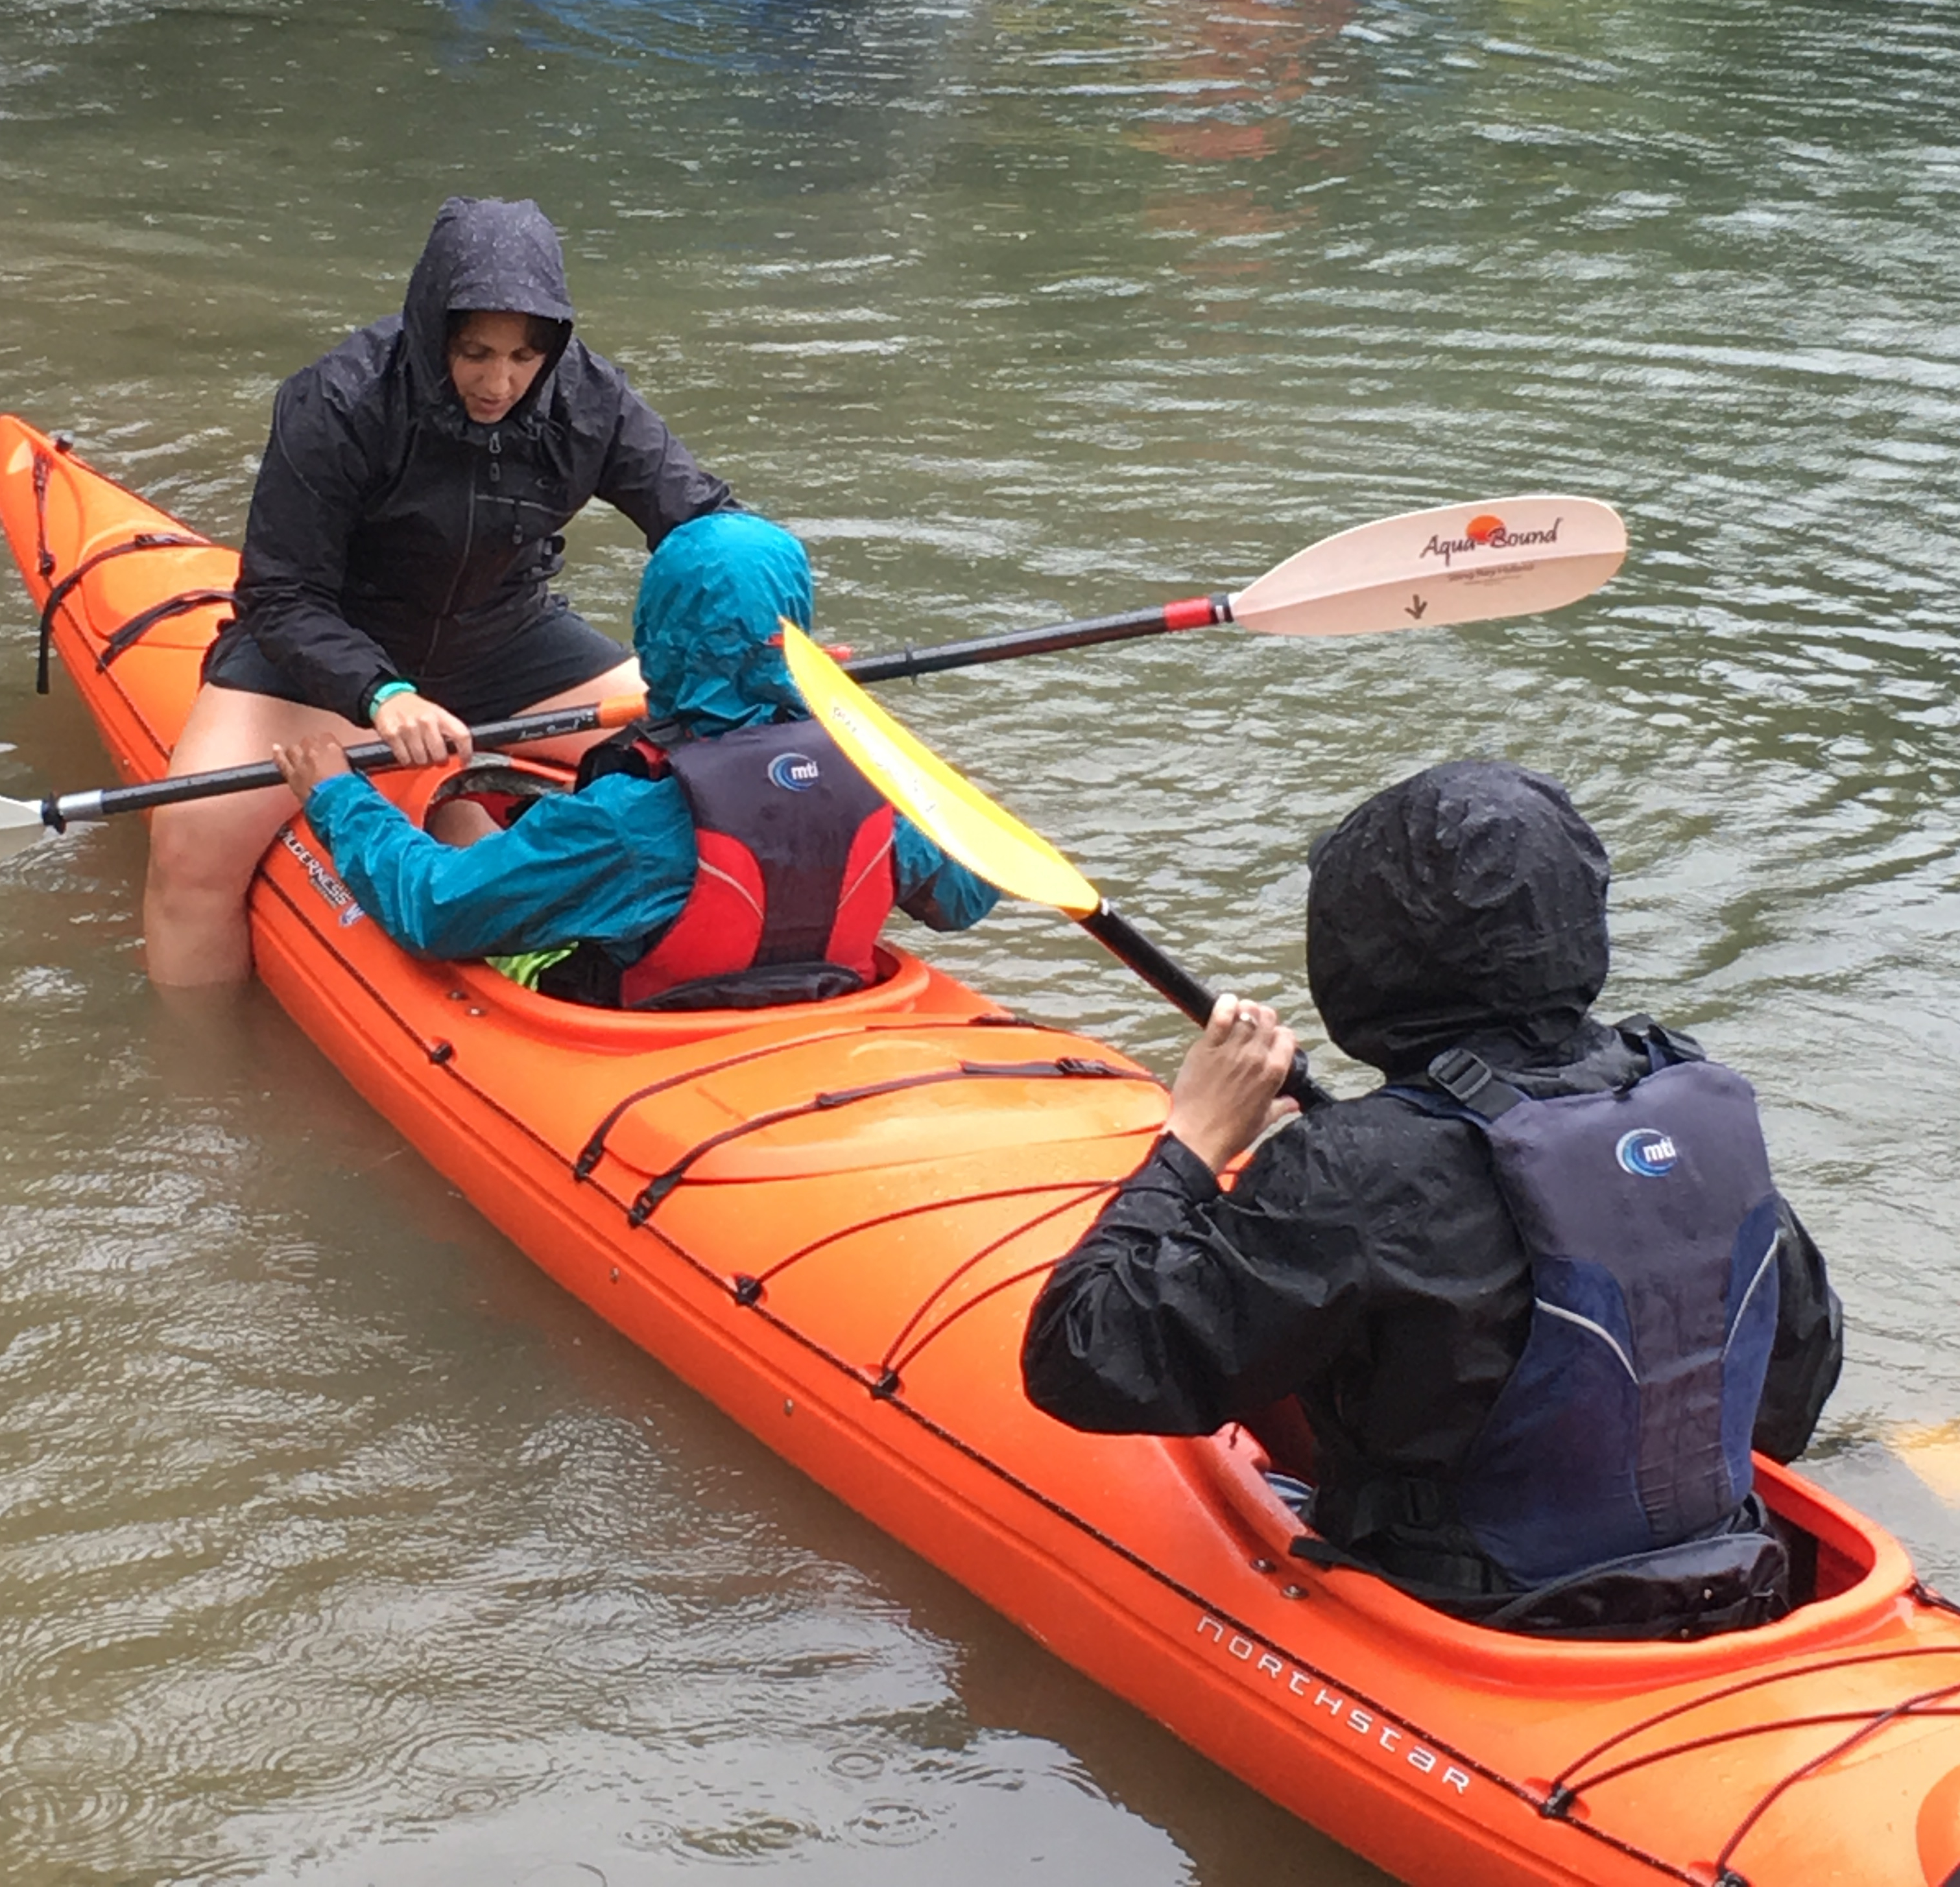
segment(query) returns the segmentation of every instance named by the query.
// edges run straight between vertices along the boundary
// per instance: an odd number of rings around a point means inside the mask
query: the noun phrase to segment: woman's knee
[[[151,817],[149,875],[151,887],[167,896],[226,896],[240,898],[269,843],[294,808],[291,796],[281,788],[224,801],[198,802],[159,808]]]
[[[530,714],[575,706],[594,705],[622,696],[640,694],[644,688],[636,660],[627,659],[612,669],[577,688],[531,704],[523,711]],[[562,736],[551,740],[526,743],[522,750],[527,758],[565,764],[575,763],[587,748],[610,737],[610,729],[601,728],[582,734]]]

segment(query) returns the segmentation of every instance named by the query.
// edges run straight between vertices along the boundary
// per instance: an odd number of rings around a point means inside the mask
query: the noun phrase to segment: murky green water
[[[1554,619],[1316,647],[1216,634],[947,677],[899,695],[899,707],[1205,973],[1282,999],[1312,1034],[1297,942],[1303,836],[1404,770],[1461,753],[1508,754],[1564,777],[1616,855],[1615,1002],[1693,1027],[1759,1083],[1783,1181],[1830,1253],[1851,1324],[1851,1358],[1815,1453],[1818,1472],[1902,1533],[1933,1577],[1960,1577],[1960,1517],[1923,1480],[1952,1459],[1913,1437],[1960,1416],[1952,1286],[1960,1219],[1960,776],[1952,599],[1960,430],[1959,17],[1945,0],[1833,5],[1727,0],[886,4],[119,4],[0,0],[0,405],[75,434],[92,458],[208,529],[236,536],[277,380],[396,299],[435,204],[449,191],[536,195],[563,227],[584,322],[706,461],[813,544],[826,631],[864,649],[1114,611],[1244,581],[1328,531],[1415,505],[1564,487],[1618,504],[1635,549],[1609,592]],[[547,1286],[365,1110],[266,1001],[186,1018],[158,1007],[135,955],[142,834],[124,827],[44,849],[8,875],[0,932],[0,1869],[9,1882],[623,1882],[763,1873],[808,1882],[1359,1882],[1374,1877],[1087,1685],[810,1487]],[[1022,910],[934,954],[1020,1004],[1170,1060],[1182,1025],[1054,918]],[[0,793],[96,784],[106,766],[72,695],[32,696],[31,617],[11,583],[0,612]],[[576,597],[616,627],[638,573],[631,532],[595,516],[575,533]]]

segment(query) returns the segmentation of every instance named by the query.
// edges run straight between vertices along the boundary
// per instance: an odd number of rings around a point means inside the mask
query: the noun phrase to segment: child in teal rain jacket
[[[823,956],[825,897],[849,904],[861,945],[892,903],[936,929],[966,929],[989,913],[998,894],[875,799],[838,763],[794,689],[778,643],[780,617],[807,628],[813,618],[812,577],[802,545],[789,533],[752,514],[728,510],[697,519],[672,531],[648,561],[635,614],[635,647],[647,687],[649,720],[678,723],[686,738],[673,746],[673,771],[642,761],[609,772],[587,762],[578,791],[539,799],[513,825],[459,850],[425,834],[346,764],[339,745],[323,735],[275,755],[355,898],[390,936],[416,955],[436,958],[532,956],[524,980],[536,980],[539,962],[571,953],[626,977],[626,993],[578,992],[581,999],[634,1002],[635,966],[660,963],[660,947],[688,910],[687,945],[671,967],[739,976],[743,944],[702,894],[726,890],[738,916],[756,901],[797,910],[807,955]],[[779,831],[823,824],[823,794],[848,790],[857,824],[832,834],[830,868],[800,856],[778,870],[762,839],[713,830],[760,815],[728,808],[696,761],[723,759],[759,745],[776,749],[771,777],[794,792],[762,811]],[[807,748],[823,755],[824,793],[809,794],[795,777]],[[762,901],[751,866],[759,847],[772,894]]]

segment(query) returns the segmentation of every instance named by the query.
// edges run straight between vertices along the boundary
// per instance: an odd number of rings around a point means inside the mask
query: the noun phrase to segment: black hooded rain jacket
[[[500,650],[555,608],[548,586],[562,566],[563,526],[594,496],[614,504],[644,532],[650,549],[674,526],[732,503],[727,484],[703,471],[614,366],[576,340],[556,231],[534,203],[452,198],[444,205],[409,284],[403,311],[364,329],[282,384],[249,515],[233,635],[248,635],[304,698],[364,723],[369,695],[383,681],[406,676],[440,697],[441,678],[495,662]],[[558,345],[523,401],[495,426],[469,421],[449,376],[447,316],[457,310],[514,311],[557,323]]]
[[[1532,1278],[1480,1131],[1380,1092],[1315,1107],[1260,1144],[1229,1193],[1191,1152],[1167,1136],[1053,1275],[1033,1309],[1023,1354],[1029,1397],[1058,1419],[1091,1431],[1199,1434],[1297,1397],[1316,1436],[1316,1528],[1338,1546],[1353,1543],[1359,1490],[1400,1476],[1449,1484],[1520,1356],[1531,1325]],[[1414,1082],[1444,1049],[1466,1045],[1519,1090],[1536,1097],[1605,1090],[1647,1071],[1646,1054],[1587,1015],[1607,971],[1606,857],[1555,783],[1510,766],[1469,762],[1431,769],[1358,808],[1313,853],[1308,930],[1309,983],[1333,1040],[1394,1081]],[[1803,1450],[1841,1363],[1841,1312],[1816,1247],[1787,1206],[1780,1206],[1778,1326],[1753,1439],[1761,1451],[1785,1460]]]

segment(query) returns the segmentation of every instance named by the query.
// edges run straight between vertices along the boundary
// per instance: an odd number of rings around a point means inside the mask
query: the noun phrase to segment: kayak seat
[[[1768,1625],[1839,1583],[1820,1579],[1820,1542],[1796,1520],[1754,1495],[1731,1526],[1717,1535],[1584,1572],[1535,1591],[1472,1597],[1386,1572],[1312,1532],[1312,1432],[1297,1402],[1276,1404],[1223,1431],[1199,1448],[1216,1495],[1277,1555],[1330,1570],[1364,1573],[1435,1612],[1486,1630],[1551,1639],[1631,1641],[1692,1639]]]
[[[478,805],[500,828],[508,829],[536,800],[569,791],[571,785],[568,776],[494,754],[476,754],[437,784],[428,802],[422,822],[426,830],[439,806],[459,801]]]
[[[711,1010],[743,1010],[826,1002],[875,986],[850,969],[830,963],[797,962],[760,966],[730,975],[708,977],[674,986],[635,1007],[636,1012]]]

